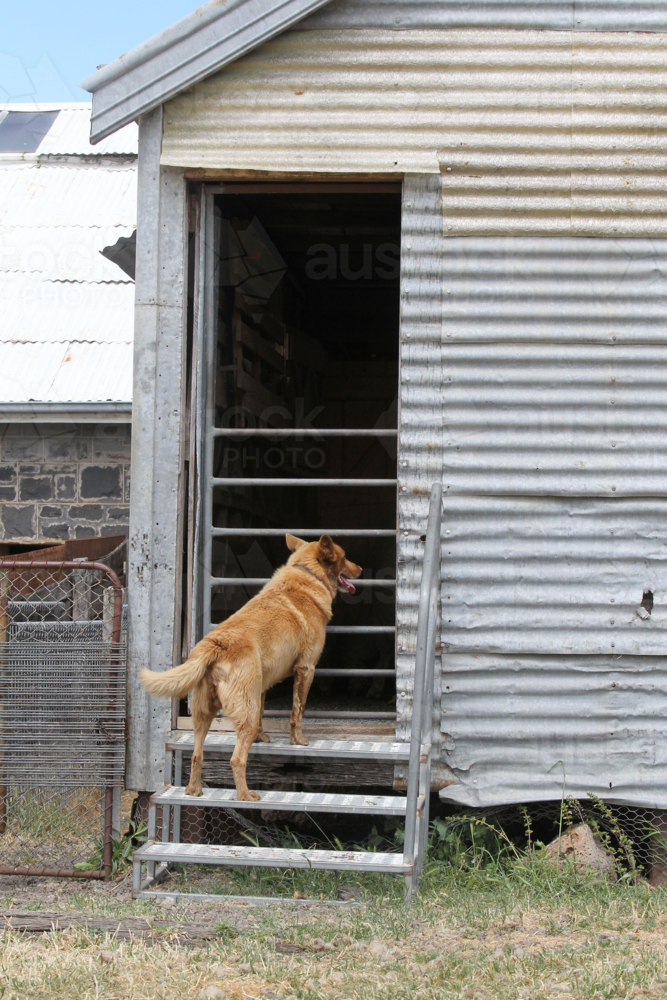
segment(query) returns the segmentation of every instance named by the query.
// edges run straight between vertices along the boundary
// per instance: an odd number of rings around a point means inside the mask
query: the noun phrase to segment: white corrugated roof
[[[82,226],[95,228],[113,226],[134,227],[136,218],[136,172],[134,163],[119,164],[99,162],[37,163],[26,161],[7,163],[0,162],[0,226],[39,226],[43,227]]]
[[[58,111],[58,116],[34,155],[63,156],[69,155],[116,156],[136,156],[138,152],[138,129],[135,122],[130,123],[94,146],[89,141],[90,131],[91,103],[74,103],[64,104],[40,103],[38,104],[2,104],[2,111],[45,112]]]
[[[89,143],[90,105],[8,106],[7,111],[60,111],[35,154],[0,155],[0,404],[131,402],[134,284],[129,276],[100,254],[100,250],[133,233],[136,222],[136,168],[137,128],[132,124],[93,148]]]
[[[69,342],[47,343],[5,343],[0,341],[0,400],[4,403],[49,402],[58,403],[85,402],[130,401],[132,388],[132,343]]]

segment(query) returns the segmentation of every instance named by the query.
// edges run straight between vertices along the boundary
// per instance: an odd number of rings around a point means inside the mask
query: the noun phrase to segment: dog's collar
[[[326,586],[327,584],[327,580],[321,578],[311,570],[307,567],[302,564],[293,564],[294,568],[298,568],[304,571]]]
[[[319,577],[308,568],[302,564],[293,564],[295,568],[298,568],[306,572],[312,576],[319,581],[323,582],[320,577]]]

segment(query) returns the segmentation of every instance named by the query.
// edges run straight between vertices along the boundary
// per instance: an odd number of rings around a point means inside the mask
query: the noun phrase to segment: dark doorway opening
[[[214,490],[213,526],[231,532],[213,540],[212,576],[227,579],[265,579],[288,558],[283,532],[328,530],[364,570],[363,580],[375,582],[335,601],[332,626],[348,630],[329,634],[308,701],[306,719],[367,720],[369,731],[392,731],[395,708],[395,587],[377,584],[396,577],[396,437],[378,434],[397,427],[399,311],[400,190],[390,187],[314,186],[302,191],[231,185],[215,198],[217,273],[217,350],[215,392],[215,426],[226,431],[215,443],[213,477],[240,480]],[[212,590],[211,622],[223,621],[258,591],[260,585],[226,584]],[[291,708],[290,680],[267,694],[266,716]],[[392,481],[387,485],[293,485],[302,479]],[[267,437],[266,428],[299,429],[306,433]],[[370,437],[326,434],[330,430],[371,430]],[[324,672],[341,669],[352,671],[347,677]],[[262,485],[262,479],[285,480],[279,485]],[[367,533],[345,536],[345,530]]]

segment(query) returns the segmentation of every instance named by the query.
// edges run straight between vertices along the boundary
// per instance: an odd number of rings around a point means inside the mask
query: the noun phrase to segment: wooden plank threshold
[[[328,719],[309,720],[305,719],[303,726],[305,737],[340,739],[363,739],[367,737],[388,737],[393,739],[395,735],[395,723],[367,720],[342,720]],[[290,726],[289,719],[264,718],[263,723],[265,731],[269,734],[289,734]],[[210,732],[234,732],[234,727],[230,720],[223,718],[215,718],[210,728]],[[193,721],[189,716],[179,716],[177,722],[177,731],[193,731]]]

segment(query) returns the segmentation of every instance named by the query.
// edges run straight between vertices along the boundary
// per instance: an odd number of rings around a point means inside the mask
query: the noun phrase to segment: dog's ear
[[[295,553],[308,544],[307,542],[291,534],[287,533],[286,536],[286,543],[289,550]]]
[[[321,536],[319,543],[319,554],[323,557],[325,561],[334,562],[336,558],[335,547],[332,539],[327,535],[325,534]]]

